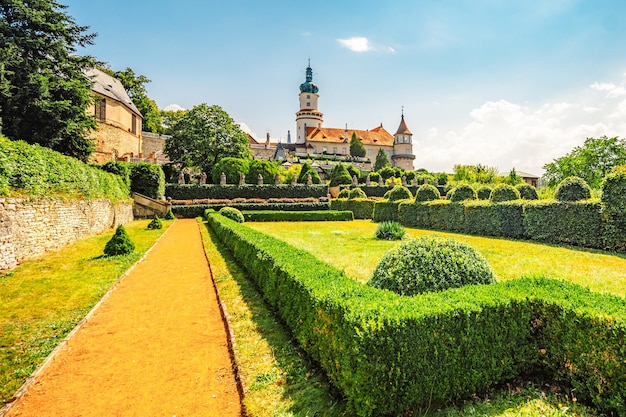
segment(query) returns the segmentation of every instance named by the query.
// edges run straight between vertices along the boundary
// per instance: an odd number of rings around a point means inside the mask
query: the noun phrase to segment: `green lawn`
[[[117,279],[151,247],[172,222],[166,220],[162,230],[147,230],[146,227],[150,220],[134,221],[125,227],[136,246],[135,253],[126,256],[102,257],[104,246],[113,234],[113,230],[75,242],[58,251],[49,253],[35,260],[29,261],[0,276],[0,405],[9,400],[26,379],[57,345],[100,299]]]
[[[483,254],[492,267],[499,280],[514,279],[523,276],[541,276],[567,280],[586,286],[595,291],[626,295],[626,256],[583,249],[552,246],[524,241],[517,241],[456,234],[415,229],[407,229],[408,236],[415,237],[430,233],[453,238],[471,245]],[[377,224],[368,220],[357,220],[350,222],[307,222],[247,223],[250,227],[271,235],[312,253],[317,257],[345,271],[347,275],[361,282],[366,282],[385,251],[400,243],[396,241],[380,241],[373,238]]]

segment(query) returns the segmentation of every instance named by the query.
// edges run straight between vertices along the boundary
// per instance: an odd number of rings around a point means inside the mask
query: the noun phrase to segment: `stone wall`
[[[133,220],[132,201],[117,203],[112,203],[107,199],[87,200],[64,200],[51,198],[35,199],[9,199],[0,198],[0,271],[13,268],[23,261],[37,257],[48,251],[58,249],[81,238],[100,233],[106,230],[129,222]]]

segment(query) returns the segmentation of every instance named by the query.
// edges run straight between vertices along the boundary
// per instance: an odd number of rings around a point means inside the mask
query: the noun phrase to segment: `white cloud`
[[[603,91],[607,91],[607,97],[611,98],[615,98],[620,97],[626,95],[626,88],[622,85],[618,85],[611,83],[601,83],[595,82],[589,86],[596,90]]]
[[[342,46],[351,50],[355,52],[365,52],[369,51],[373,49],[369,42],[369,40],[365,37],[353,37],[345,39],[336,39]]]
[[[237,122],[242,131],[251,135],[254,139],[258,140],[258,137],[255,132],[253,132],[251,128],[244,122]]]
[[[181,106],[177,104],[171,104],[167,106],[162,110],[168,111],[172,111],[187,110]]]

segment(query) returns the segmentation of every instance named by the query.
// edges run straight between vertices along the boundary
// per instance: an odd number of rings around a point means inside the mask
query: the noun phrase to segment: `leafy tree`
[[[516,168],[512,168],[507,177],[505,177],[505,183],[514,186],[518,184],[520,184],[524,182],[523,178],[519,175],[515,169]]]
[[[361,158],[366,156],[366,150],[363,144],[359,138],[357,137],[355,132],[353,132],[350,143],[350,155],[353,157],[359,157]]]
[[[572,176],[576,176],[584,179],[591,188],[598,188],[602,180],[611,170],[615,166],[626,163],[626,140],[617,137],[609,138],[603,136],[599,138],[587,138],[582,146],[575,147],[570,153],[554,160],[543,167],[546,171],[544,177],[547,181],[549,186],[555,186],[568,177]]]
[[[388,179],[394,177],[395,172],[394,169],[389,166],[385,166],[378,172],[383,179],[384,180],[386,181]]]
[[[258,184],[258,177],[259,173],[262,176],[264,184],[275,184],[275,176],[279,173],[280,169],[276,163],[266,160],[260,160],[256,159],[249,162],[249,169],[248,173],[246,177],[246,182],[250,184]]]
[[[351,176],[346,168],[343,164],[338,164],[334,166],[332,171],[330,175],[330,181],[329,186],[333,187],[334,186],[338,186],[344,184],[351,184],[352,182]]]
[[[166,134],[170,134],[171,127],[175,125],[182,117],[186,112],[188,110],[161,110],[160,112],[164,131],[162,132]]]
[[[374,171],[379,171],[385,167],[387,167],[391,165],[388,157],[386,153],[383,149],[384,148],[379,148],[379,150],[377,154],[374,166]]]
[[[250,168],[250,161],[246,159],[230,157],[226,157],[219,160],[212,170],[212,180],[215,185],[220,183],[221,172],[225,175],[227,184],[239,184],[241,174],[247,175]]]
[[[163,133],[163,119],[156,102],[148,97],[145,85],[151,82],[145,75],[136,75],[134,71],[129,67],[122,71],[115,71],[112,75],[120,81],[131,99],[137,108],[141,113],[143,117],[142,130],[154,133]]]
[[[5,0],[0,3],[0,116],[3,133],[9,138],[39,144],[85,161],[90,157],[95,145],[89,135],[96,126],[95,118],[86,112],[87,107],[93,103],[92,82],[85,73],[86,69],[93,68],[97,63],[94,57],[76,55],[77,48],[93,44],[94,34],[86,34],[88,27],[77,25],[71,17],[65,13],[66,7],[53,0],[26,1],[22,0]]]
[[[185,167],[198,167],[210,176],[214,166],[223,157],[250,158],[249,141],[247,136],[234,121],[221,107],[214,105],[200,104],[185,112],[182,116],[170,129],[171,138],[165,141],[165,151],[171,160],[181,163]]]
[[[347,165],[346,168],[349,174],[351,179],[355,176],[357,177],[357,181],[361,176],[361,171],[355,167],[353,166],[355,165],[349,164],[351,165]]]

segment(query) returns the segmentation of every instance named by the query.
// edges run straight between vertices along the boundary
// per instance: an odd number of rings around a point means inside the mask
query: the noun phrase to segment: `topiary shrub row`
[[[259,222],[290,221],[350,221],[354,220],[354,214],[350,211],[339,211],[330,209],[332,210],[310,211],[244,211],[243,215],[246,221]]]
[[[594,293],[573,284],[551,280],[527,278],[489,285],[473,285],[441,292],[406,297],[360,284],[309,253],[215,214],[209,214],[209,226],[254,280],[266,300],[290,329],[294,338],[325,371],[329,379],[346,396],[350,413],[357,416],[397,415],[411,407],[437,407],[527,373],[553,378],[571,385],[580,401],[589,401],[604,412],[625,416],[626,368],[622,353],[626,350],[626,300],[616,296]]]
[[[241,203],[219,204],[176,205],[171,206],[173,213],[179,217],[186,218],[194,218],[202,215],[206,209],[211,209],[219,211],[222,207],[233,207],[241,211],[260,210],[281,211],[279,210],[294,211],[325,210],[329,209],[329,202],[320,202],[318,203]]]
[[[365,192],[366,196],[372,198],[372,197],[383,198],[386,193],[396,186],[388,185],[381,186],[374,183],[369,186],[361,184],[356,187],[348,185],[342,185],[341,190],[348,188],[349,189],[360,188]],[[414,196],[421,185],[407,185],[406,188],[409,189]],[[441,195],[445,195],[444,186],[434,186],[437,188]]]
[[[0,196],[6,197],[17,196],[41,197],[48,196],[55,196],[87,198],[106,198],[116,202],[129,199],[129,188],[121,176],[111,174],[50,149],[20,141],[12,141],[0,136]]]
[[[293,185],[289,184],[273,185],[227,185],[223,186],[217,185],[210,185],[188,184],[183,185],[175,184],[167,184],[165,191],[165,195],[174,200],[213,199],[257,198],[263,199],[276,198],[307,198],[311,197],[316,198],[327,197],[328,193],[328,186],[324,185],[309,185],[299,184]]]
[[[372,219],[373,215],[374,208],[376,201],[365,198],[360,198],[358,199],[335,199],[331,200],[330,205],[331,210],[347,211],[351,211],[353,214],[355,219]]]
[[[239,223],[243,223],[245,220],[244,216],[243,216],[242,212],[235,208],[231,207],[224,207],[220,209],[218,213],[223,216]]]

